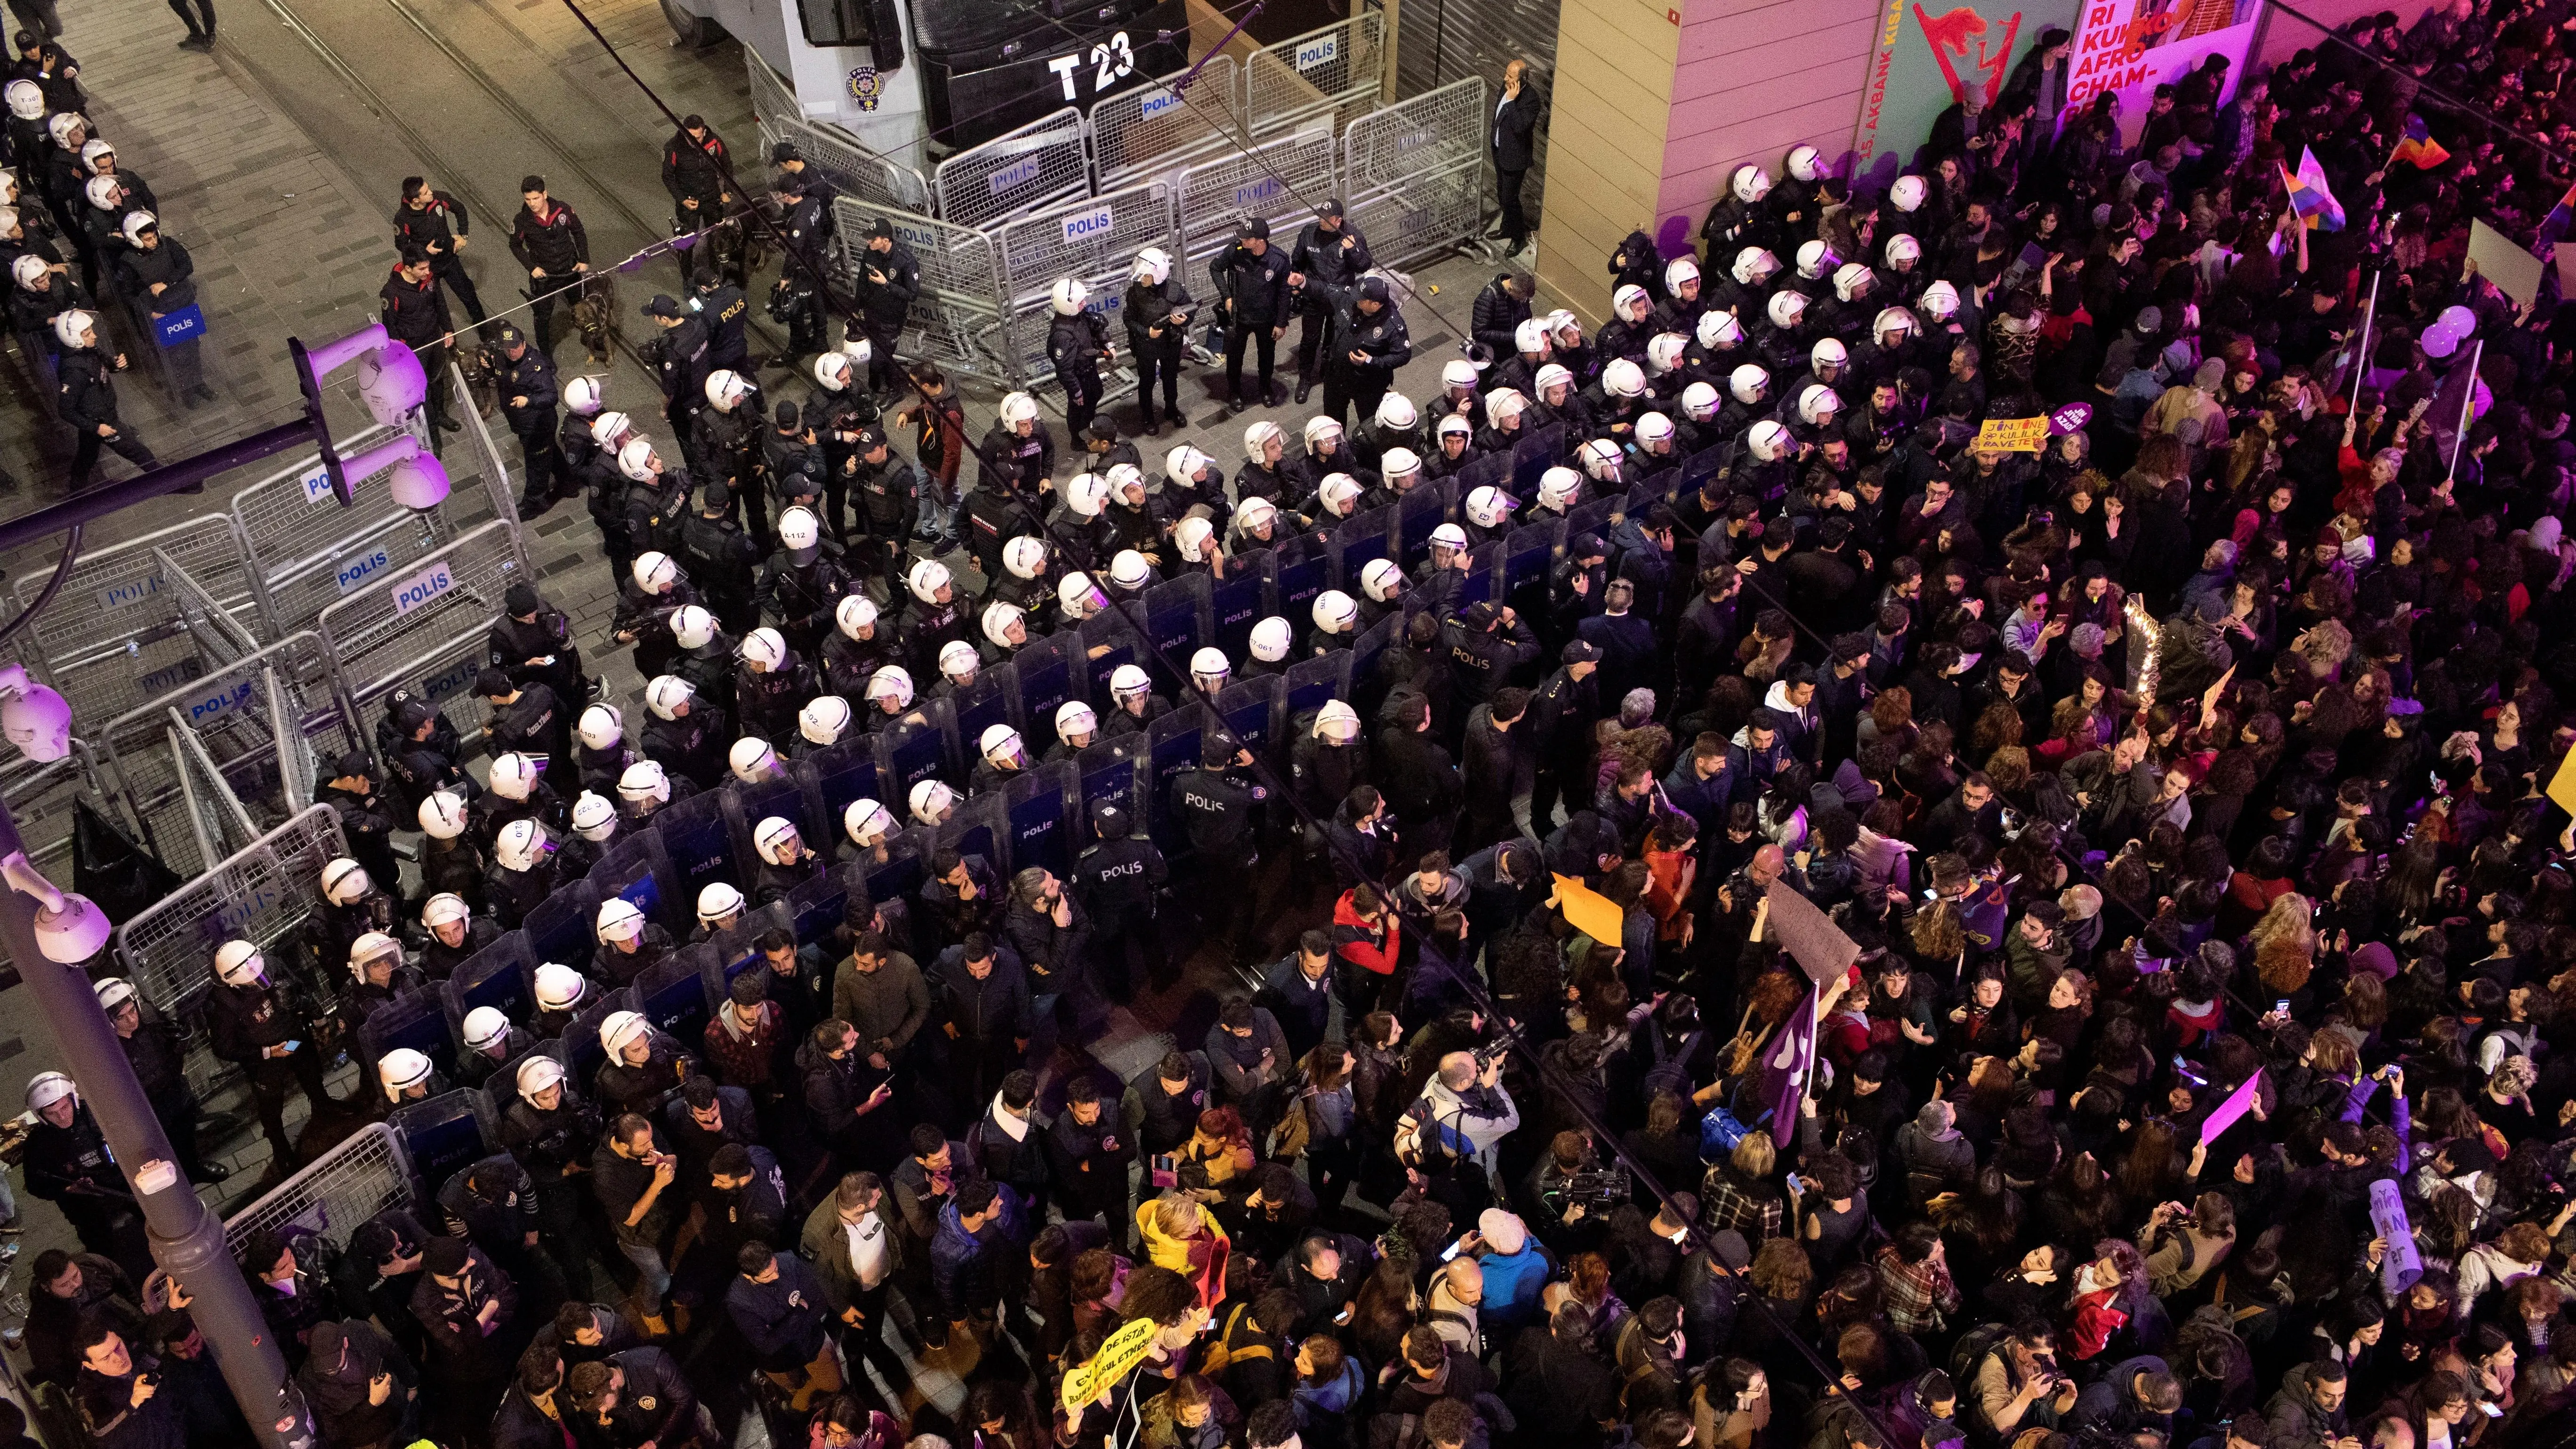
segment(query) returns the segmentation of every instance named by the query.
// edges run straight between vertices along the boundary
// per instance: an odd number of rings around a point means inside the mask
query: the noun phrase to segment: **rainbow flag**
[[[2300,165],[2294,174],[2285,165],[2282,170],[2290,204],[2309,230],[2340,231],[2345,223],[2345,212],[2331,192],[2321,165],[2314,156],[2312,149],[2303,147]]]
[[[2430,137],[2427,124],[2420,116],[2411,114],[2407,118],[2404,134],[2393,150],[2390,160],[2391,165],[2402,163],[2428,170],[2438,167],[2449,158],[2450,152]]]

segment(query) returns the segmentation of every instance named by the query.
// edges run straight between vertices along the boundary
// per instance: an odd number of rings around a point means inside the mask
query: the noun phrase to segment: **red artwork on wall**
[[[1919,2],[1911,7],[1926,43],[1938,62],[1953,99],[1964,102],[1972,83],[1982,92],[1982,105],[1991,106],[1998,99],[2007,74],[2022,14],[2017,10],[2002,25],[2000,42],[1990,46],[1986,41],[1996,27],[1969,6],[1958,6],[1935,18],[1927,14]],[[1964,78],[1958,61],[1968,61],[1973,53]]]

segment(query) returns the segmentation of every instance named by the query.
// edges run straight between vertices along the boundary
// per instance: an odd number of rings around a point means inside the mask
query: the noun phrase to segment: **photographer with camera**
[[[2028,1319],[2018,1324],[1975,1365],[1969,1397],[1971,1415],[1998,1438],[2009,1441],[2023,1428],[2054,1428],[2073,1410],[2079,1395],[2074,1380],[2059,1370],[2056,1357],[2056,1334],[2045,1319]]]

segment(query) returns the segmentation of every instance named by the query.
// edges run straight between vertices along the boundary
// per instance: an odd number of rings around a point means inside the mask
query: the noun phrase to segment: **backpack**
[[[1980,1323],[1962,1334],[1953,1345],[1948,1364],[1949,1376],[1965,1400],[1984,1360],[1999,1350],[2009,1334],[2009,1326],[1998,1322]]]
[[[1686,1037],[1677,1050],[1668,1056],[1665,1051],[1663,1033],[1658,1026],[1649,1024],[1648,1044],[1654,1061],[1643,1074],[1642,1087],[1647,1101],[1666,1093],[1682,1097],[1686,1102],[1693,1094],[1688,1065],[1706,1034],[1705,1026]]]

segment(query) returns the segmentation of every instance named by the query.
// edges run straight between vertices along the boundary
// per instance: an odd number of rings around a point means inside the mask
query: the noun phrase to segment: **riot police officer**
[[[1383,277],[1365,276],[1348,289],[1324,288],[1324,294],[1332,310],[1331,352],[1325,361],[1325,417],[1339,424],[1347,411],[1355,403],[1363,417],[1373,415],[1396,373],[1413,356],[1409,332]]]
[[[1069,433],[1078,438],[1084,433],[1103,394],[1100,365],[1114,362],[1115,350],[1108,340],[1106,324],[1098,314],[1088,311],[1089,288],[1077,278],[1060,278],[1051,287],[1050,304],[1055,315],[1050,325],[1045,351],[1067,398],[1066,421]]]
[[[871,392],[882,393],[896,388],[895,348],[920,285],[918,262],[908,248],[896,239],[891,221],[881,217],[873,226],[867,241],[853,260],[852,287],[870,349],[869,385]]]
[[[827,505],[823,519],[834,541],[847,544],[845,501],[847,485],[857,470],[849,465],[859,451],[863,432],[880,419],[876,403],[857,387],[853,359],[843,352],[825,352],[816,358],[812,371],[816,386],[808,394],[799,416],[808,442],[821,448],[822,462],[821,479]]]
[[[1251,752],[1225,730],[1215,729],[1204,734],[1199,767],[1173,778],[1171,806],[1197,852],[1195,900],[1226,904],[1215,912],[1223,917],[1224,950],[1230,960],[1243,965],[1255,910],[1255,805],[1267,796],[1266,790],[1250,781]]]
[[[72,1224],[84,1248],[124,1263],[150,1263],[150,1253],[141,1240],[141,1217],[102,1133],[68,1075],[47,1071],[30,1080],[25,1098],[36,1119],[27,1136],[23,1166],[30,1194],[55,1203]]]
[[[131,982],[123,978],[105,978],[95,983],[94,992],[170,1143],[183,1172],[191,1182],[221,1182],[229,1176],[229,1168],[201,1160],[197,1139],[202,1107],[185,1075],[186,1035],[180,1027],[154,1013],[149,1019]]]
[[[541,683],[548,687],[560,702],[577,702],[591,693],[567,615],[548,606],[535,587],[522,581],[505,590],[503,615],[487,631],[488,667],[500,669],[518,684]]]
[[[1318,363],[1330,329],[1335,294],[1350,288],[1374,264],[1367,244],[1356,225],[1347,220],[1340,199],[1326,199],[1315,219],[1302,230],[1291,253],[1288,286],[1293,290],[1303,286],[1303,321],[1297,355],[1299,381],[1294,400],[1306,403],[1318,373]],[[1330,355],[1323,359],[1329,401]],[[1374,412],[1374,399],[1363,412]]]
[[[764,626],[751,630],[740,647],[740,663],[734,681],[739,723],[745,736],[783,743],[794,735],[799,710],[814,694],[814,676],[804,656],[791,648],[779,630]]]
[[[749,373],[747,339],[748,303],[744,293],[725,278],[719,269],[711,265],[700,267],[688,305],[707,328],[709,343],[707,366],[711,369]]]
[[[893,454],[887,435],[880,426],[868,425],[860,429],[853,453],[843,466],[855,487],[866,544],[884,577],[890,604],[899,603],[903,595],[907,542],[919,517],[923,497],[931,486],[916,463]]]
[[[1099,801],[1090,807],[1095,843],[1082,852],[1074,867],[1071,881],[1094,925],[1091,956],[1100,973],[1102,989],[1112,1001],[1124,1004],[1132,994],[1131,955],[1141,955],[1149,980],[1160,990],[1172,975],[1157,913],[1157,897],[1169,878],[1169,864],[1151,839],[1133,835],[1129,812],[1112,801]]]
[[[522,522],[540,516],[552,507],[556,499],[553,477],[558,388],[554,362],[545,352],[530,345],[528,337],[517,326],[504,322],[495,332],[505,363],[499,383],[503,416],[521,447],[524,466],[524,486],[517,506]]]
[[[703,387],[707,406],[699,413],[688,453],[692,476],[705,486],[722,484],[731,490],[732,500],[748,531],[765,550],[769,547],[767,511],[756,474],[761,445],[759,420],[750,379],[727,368],[710,373]]]
[[[763,566],[758,588],[760,615],[776,625],[790,647],[805,659],[816,658],[840,600],[852,591],[853,583],[834,549],[821,538],[820,525],[808,508],[791,508],[780,518],[779,549]]]
[[[589,1194],[583,1183],[603,1127],[600,1110],[581,1100],[566,1081],[563,1067],[551,1056],[540,1052],[521,1061],[513,1079],[514,1097],[501,1119],[500,1144],[527,1170],[534,1185],[542,1238],[552,1246],[555,1258],[576,1276],[575,1289],[587,1275],[588,1237],[582,1225],[581,1204]]]
[[[274,1154],[269,1178],[282,1181],[294,1159],[294,1144],[285,1131],[283,1111],[288,1083],[296,1084],[316,1112],[334,1104],[323,1082],[321,1055],[312,1021],[291,989],[270,979],[263,956],[252,942],[238,938],[226,941],[215,953],[216,982],[207,1002],[207,1024],[215,1056],[243,1067],[249,1079],[260,1124]]]
[[[545,826],[535,818],[521,818],[502,827],[494,847],[493,860],[485,881],[485,893],[493,917],[504,929],[515,930],[525,921],[527,914],[546,899],[560,883],[550,835]]]
[[[661,334],[648,344],[650,361],[665,402],[664,415],[683,446],[687,444],[699,405],[705,380],[712,369],[711,340],[705,321],[666,294],[657,294],[640,309],[658,324]]]
[[[1131,280],[1121,306],[1138,375],[1138,392],[1143,428],[1148,435],[1160,437],[1167,428],[1183,421],[1177,398],[1178,374],[1195,308],[1190,293],[1175,274],[1171,255],[1160,247],[1148,247],[1139,252],[1131,268]],[[1158,374],[1163,397],[1162,412],[1158,417],[1154,397]]]
[[[1273,381],[1276,344],[1292,312],[1289,291],[1290,259],[1286,253],[1271,246],[1267,221],[1257,215],[1241,224],[1235,244],[1209,268],[1218,290],[1218,308],[1227,325],[1226,375],[1229,411],[1237,414],[1254,405],[1278,406],[1286,400]],[[1242,367],[1247,343],[1256,344],[1260,393],[1248,399],[1242,389]]]
[[[704,492],[696,511],[679,530],[678,555],[690,578],[699,585],[708,606],[731,631],[746,630],[756,623],[755,588],[760,549],[731,516],[731,490],[713,483]]]
[[[854,712],[864,713],[868,683],[881,668],[896,661],[897,654],[891,625],[881,621],[876,605],[854,584],[835,607],[833,631],[823,640],[820,649],[824,688],[848,703]]]

